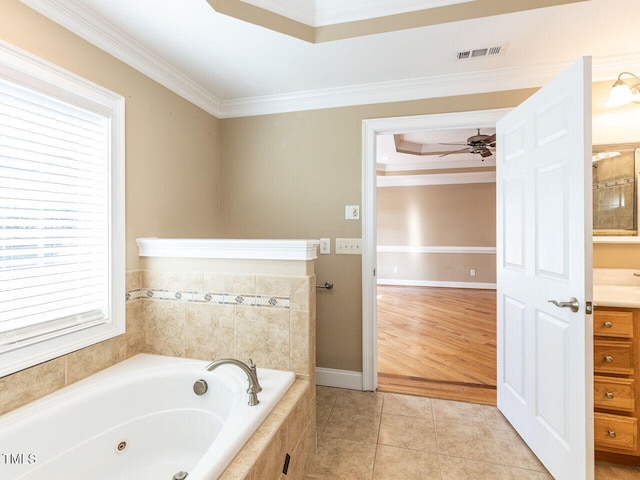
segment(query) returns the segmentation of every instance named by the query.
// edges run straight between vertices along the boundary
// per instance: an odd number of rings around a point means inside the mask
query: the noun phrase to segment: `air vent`
[[[490,56],[502,54],[506,51],[507,43],[487,47],[472,49],[458,51],[456,55],[458,60],[462,60],[472,58],[477,58]]]

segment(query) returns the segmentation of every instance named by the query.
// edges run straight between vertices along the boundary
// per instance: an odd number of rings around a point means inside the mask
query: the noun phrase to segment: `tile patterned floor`
[[[317,387],[317,413],[318,449],[305,480],[553,480],[530,450],[495,407],[396,394],[363,392],[326,387]],[[596,465],[596,480],[640,480],[640,468],[600,463]]]

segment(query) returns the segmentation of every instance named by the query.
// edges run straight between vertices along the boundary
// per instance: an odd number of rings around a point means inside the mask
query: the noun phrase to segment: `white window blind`
[[[109,118],[0,79],[0,351],[104,321],[108,318],[109,284]]]

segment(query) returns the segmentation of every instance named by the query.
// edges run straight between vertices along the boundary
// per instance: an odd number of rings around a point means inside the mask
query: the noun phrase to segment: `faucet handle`
[[[249,360],[249,368],[251,372],[252,372],[256,382],[256,391],[261,393],[262,389],[262,388],[259,382],[257,374],[257,368],[255,364],[251,358]]]

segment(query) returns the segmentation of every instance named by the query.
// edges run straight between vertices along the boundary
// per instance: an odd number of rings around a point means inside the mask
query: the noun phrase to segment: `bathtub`
[[[258,376],[263,388],[257,406],[248,406],[247,381],[245,373],[237,367],[225,365],[212,372],[205,371],[206,361],[140,354],[0,417],[0,479],[5,480],[170,480],[179,472],[188,472],[188,480],[212,480],[217,478],[293,383],[295,373],[258,368]],[[202,378],[208,383],[208,391],[200,397],[194,393],[193,383]]]

